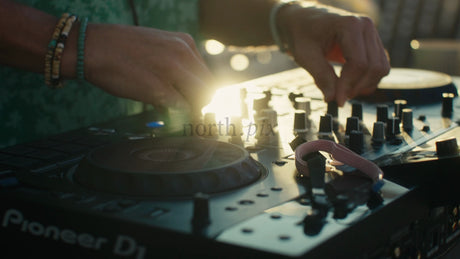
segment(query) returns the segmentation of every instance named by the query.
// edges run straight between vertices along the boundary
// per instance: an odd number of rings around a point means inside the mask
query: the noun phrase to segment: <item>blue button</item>
[[[159,128],[164,127],[164,122],[162,121],[152,121],[154,122],[150,122],[146,123],[146,126],[150,128]]]

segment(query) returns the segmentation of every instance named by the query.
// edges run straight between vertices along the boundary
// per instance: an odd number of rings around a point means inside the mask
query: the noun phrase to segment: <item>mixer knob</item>
[[[268,108],[268,104],[269,100],[265,94],[263,97],[260,97],[253,100],[253,110],[257,112],[262,110]]]
[[[302,93],[292,92],[290,93],[289,93],[288,97],[292,104],[295,105],[295,99],[298,97],[303,97],[303,94]]]
[[[306,112],[306,116],[309,117],[311,114],[311,99],[306,97],[298,97],[296,98],[295,99],[295,108],[299,110],[303,110]]]
[[[192,225],[194,232],[200,232],[204,229],[203,228],[210,224],[211,220],[210,221],[209,204],[209,195],[207,195],[202,193],[198,193],[194,195],[193,206],[193,212]]]
[[[278,126],[277,115],[277,111],[273,109],[265,109],[261,110],[261,115],[264,117],[268,118],[268,122],[272,128],[274,128]]]
[[[405,100],[399,99],[394,101],[394,117],[396,117],[401,118],[402,112],[403,109],[406,108],[407,104],[407,101]]]
[[[327,103],[327,114],[330,114],[333,118],[337,118],[338,116],[338,106],[336,102],[334,101]]]
[[[307,128],[306,125],[306,112],[303,110],[296,110],[294,116],[294,131],[303,131]]]
[[[363,137],[363,133],[360,131],[354,130],[352,131],[351,131],[349,139],[349,148],[353,151],[358,154],[361,154],[363,151],[363,146],[364,142]]]
[[[413,129],[413,114],[412,109],[406,108],[402,110],[402,126],[405,132],[411,132]]]
[[[332,122],[332,115],[328,114],[325,115],[320,117],[319,130],[318,134],[319,133],[321,135],[332,135],[332,131],[333,127]]]
[[[270,102],[272,98],[272,92],[270,90],[267,90],[263,91],[263,92],[267,100],[267,102]]]
[[[383,143],[385,139],[384,140],[385,129],[385,125],[383,122],[379,121],[375,122],[374,121],[373,127],[372,140],[373,144],[379,145]]]
[[[395,117],[387,119],[387,122],[385,136],[386,134],[386,139],[389,140],[393,139],[398,134],[399,130],[399,118],[393,118]]]
[[[349,136],[351,132],[352,131],[354,130],[359,131],[359,118],[357,117],[351,117],[347,118],[346,126],[346,130],[345,134]]]
[[[353,117],[357,117],[361,122],[363,118],[363,107],[362,103],[352,103],[352,115]]]
[[[387,122],[388,116],[388,106],[386,105],[377,105],[377,121],[379,121],[385,123]]]
[[[455,97],[453,93],[443,93],[442,96],[442,111],[441,113],[443,118],[451,118],[453,113],[453,98]]]
[[[312,236],[316,235],[320,233],[325,223],[324,217],[322,215],[317,209],[313,209],[304,219],[303,221],[304,233],[308,236]]]
[[[437,155],[440,156],[455,156],[459,154],[459,151],[456,138],[454,137],[448,139],[436,142],[436,147]]]

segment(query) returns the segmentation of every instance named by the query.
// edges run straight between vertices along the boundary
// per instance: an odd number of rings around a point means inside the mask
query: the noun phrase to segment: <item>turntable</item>
[[[75,257],[153,258],[159,254],[172,256],[231,257],[366,257],[370,258],[397,257],[431,258],[443,253],[457,242],[460,231],[453,225],[459,221],[458,200],[427,198],[426,193],[440,191],[427,187],[429,183],[451,181],[450,174],[458,164],[458,127],[460,108],[455,87],[456,79],[443,74],[418,70],[394,69],[383,82],[375,99],[352,100],[342,108],[324,102],[311,77],[302,69],[293,69],[224,88],[219,91],[198,125],[186,124],[182,132],[168,133],[167,127],[151,128],[143,125],[161,125],[155,115],[149,112],[19,145],[0,150],[1,238],[6,241],[6,259],[20,254],[39,253]],[[400,88],[421,83],[414,94],[406,95]],[[427,91],[419,94],[422,88],[429,89],[430,103],[426,102]],[[228,102],[229,96],[236,96],[237,103]]]

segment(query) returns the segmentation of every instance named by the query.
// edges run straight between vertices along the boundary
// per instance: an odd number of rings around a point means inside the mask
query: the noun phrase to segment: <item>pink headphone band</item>
[[[322,151],[330,153],[336,160],[342,162],[359,170],[371,178],[374,182],[373,190],[378,192],[383,185],[383,171],[375,164],[350,150],[344,146],[329,140],[316,140],[304,143],[298,146],[295,151],[295,160],[297,170],[306,176],[309,176],[307,161],[301,159],[312,152]]]

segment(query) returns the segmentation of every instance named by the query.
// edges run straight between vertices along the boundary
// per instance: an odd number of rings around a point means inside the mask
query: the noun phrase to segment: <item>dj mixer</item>
[[[378,258],[437,258],[449,252],[459,242],[459,197],[457,189],[459,156],[457,141],[460,136],[460,105],[454,77],[431,71],[395,68],[383,79],[374,95],[349,101],[342,107],[323,101],[321,93],[308,73],[299,68],[270,75],[219,89],[211,103],[203,109],[203,117],[183,122],[177,113],[171,112],[169,121],[152,111],[49,137],[42,140],[0,149],[0,229],[4,258],[15,258],[25,255],[59,256],[67,258],[152,258],[160,256],[177,257],[211,257]]]

